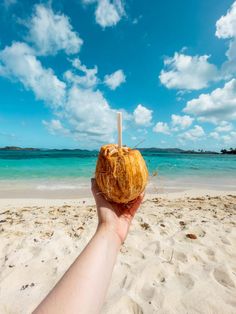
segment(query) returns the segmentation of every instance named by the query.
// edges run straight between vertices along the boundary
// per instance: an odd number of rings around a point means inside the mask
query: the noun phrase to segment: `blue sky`
[[[1,7],[0,14],[1,23],[0,44],[0,146],[11,145],[50,148],[97,148],[104,143],[116,141],[116,112],[122,110],[124,121],[124,143],[132,147],[141,141],[143,147],[179,147],[189,149],[212,149],[216,150],[236,146],[236,37],[236,1],[200,0],[163,1],[151,0],[147,2],[139,0],[113,0],[29,1],[5,0],[0,2]]]

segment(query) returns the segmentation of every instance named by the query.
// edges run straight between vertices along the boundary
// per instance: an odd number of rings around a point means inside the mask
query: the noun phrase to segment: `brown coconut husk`
[[[134,150],[127,147],[119,147],[115,144],[109,144],[101,147],[97,162],[95,177],[99,188],[107,200],[115,203],[122,204],[125,208],[131,207],[133,201],[137,199],[144,190],[146,186],[148,178],[148,171],[144,160],[141,154],[138,150]]]

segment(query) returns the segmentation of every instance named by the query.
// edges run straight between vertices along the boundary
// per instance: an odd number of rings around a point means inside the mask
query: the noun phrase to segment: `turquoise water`
[[[6,151],[0,151],[0,180],[7,180],[52,179],[88,178],[93,176],[96,164],[97,152],[81,151]],[[166,178],[201,177],[217,178],[221,177],[228,178],[236,178],[236,156],[231,155],[203,154],[165,153],[145,152],[143,155],[146,161],[150,174],[158,172],[158,176]]]

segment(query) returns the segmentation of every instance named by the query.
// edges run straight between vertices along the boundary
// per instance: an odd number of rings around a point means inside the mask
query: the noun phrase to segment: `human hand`
[[[131,222],[144,197],[144,192],[136,199],[125,206],[121,204],[116,203],[107,201],[103,195],[103,194],[99,189],[95,179],[91,179],[91,187],[94,198],[97,206],[97,210],[99,222],[99,226],[98,227],[102,226],[115,233],[118,237],[122,245],[125,240],[127,236]]]

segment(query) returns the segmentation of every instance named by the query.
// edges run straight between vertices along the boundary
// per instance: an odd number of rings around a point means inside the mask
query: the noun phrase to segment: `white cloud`
[[[161,122],[159,122],[154,126],[153,131],[157,133],[170,134],[170,129],[167,123]]]
[[[178,128],[179,126],[181,130],[182,129],[185,129],[189,127],[192,123],[194,120],[195,119],[187,115],[183,115],[183,116],[172,114],[171,116],[172,124],[173,126]]]
[[[228,121],[222,121],[219,125],[219,126],[214,129],[214,131],[209,134],[209,138],[210,137],[218,141],[222,144],[229,145],[235,145],[236,143],[236,132],[234,131],[233,130],[233,126],[232,124],[227,122]]]
[[[50,133],[54,135],[58,133],[60,133],[64,135],[68,135],[70,134],[69,130],[68,130],[62,125],[60,120],[57,120],[53,119],[49,122],[48,122],[44,120],[42,120],[42,123],[46,126]]]
[[[209,135],[210,137],[215,139],[218,140],[220,139],[220,135],[216,132],[211,132]]]
[[[92,69],[88,69],[85,65],[82,64],[79,58],[75,58],[72,62],[73,67],[77,69],[78,71],[83,73],[83,75],[79,75],[74,73],[74,71],[68,70],[64,73],[64,76],[67,81],[74,84],[77,84],[82,87],[89,88],[94,87],[98,84],[99,80],[97,76],[97,74],[98,70],[96,66]]]
[[[61,120],[55,119],[48,122],[43,120],[43,123],[47,128],[51,134],[57,135],[58,134],[72,137],[75,140],[88,146],[104,143],[114,142],[114,135],[117,130],[116,124],[117,112],[110,107],[100,90],[93,90],[90,88],[82,88],[75,84],[68,90],[67,100],[59,111],[55,115]]]
[[[230,39],[229,43],[229,47],[226,53],[226,55],[228,59],[223,65],[223,71],[227,73],[231,73],[234,74],[236,69],[236,0],[232,5],[230,9],[228,10],[227,14],[221,17],[216,23],[216,33],[215,33],[218,38],[225,39]]]
[[[173,57],[166,58],[164,61],[165,69],[162,70],[159,77],[161,83],[170,89],[196,90],[198,90],[207,87],[209,82],[218,79],[218,71],[215,65],[208,62],[209,57],[208,55],[198,56],[191,56],[182,54],[176,52]]]
[[[203,137],[205,134],[205,133],[202,127],[198,125],[195,125],[193,128],[188,131],[187,131],[183,133],[179,134],[179,137],[183,140],[188,140],[193,141],[198,140],[198,139]]]
[[[233,79],[225,84],[224,87],[213,90],[210,94],[201,94],[198,98],[188,101],[186,106],[183,111],[186,113],[194,115],[198,117],[202,121],[208,121],[216,123],[225,120],[232,120],[236,119],[236,79]]]
[[[222,136],[222,139],[225,144],[229,146],[229,145],[235,147],[236,139],[236,132],[234,131],[230,132],[229,134]]]
[[[90,69],[85,65],[82,64],[79,58],[71,59],[73,69],[66,72],[64,75],[67,80],[67,84],[57,78],[52,69],[46,69],[37,58],[35,49],[24,43],[20,42],[14,42],[11,46],[7,47],[0,51],[0,75],[15,81],[21,82],[25,88],[30,90],[35,93],[36,98],[40,99],[47,103],[52,110],[54,117],[51,121],[41,121],[51,134],[69,136],[87,146],[103,143],[113,142],[117,127],[116,118],[117,111],[111,108],[100,90],[95,88],[99,82],[97,75],[97,67]],[[131,118],[126,111],[122,110],[125,121]],[[45,47],[44,51],[50,52]]]
[[[99,0],[83,0],[81,1],[85,4],[90,4],[95,3]]]
[[[68,95],[68,99],[64,107],[64,110],[62,115],[65,120],[69,123],[71,132],[76,139],[84,139],[88,138],[92,141],[103,142],[111,142],[114,140],[113,136],[116,129],[116,111],[111,109],[109,105],[103,95],[99,90],[94,91],[91,89],[82,89],[75,85],[70,88]]]
[[[222,143],[229,145],[235,145],[236,141],[236,132],[234,131],[232,131],[227,134],[222,135],[222,136],[217,132],[211,132],[209,135],[209,137],[214,138],[216,140],[217,140]]]
[[[232,142],[231,141],[231,137],[228,135],[224,135],[223,137],[222,135],[222,140],[226,143]]]
[[[233,130],[233,126],[232,124],[227,122],[228,121],[224,121],[220,122],[219,126],[215,128],[215,131],[218,132],[228,132]]]
[[[83,41],[75,31],[73,31],[68,17],[62,14],[55,14],[50,7],[48,8],[40,4],[35,6],[35,10],[31,20],[28,24],[29,33],[26,39],[33,44],[38,55],[55,55],[58,51],[63,50],[68,54],[73,54],[78,53],[83,43]]]
[[[219,38],[231,38],[236,36],[236,2],[234,2],[231,7],[230,9],[225,16],[222,16],[216,23],[216,36]]]
[[[83,4],[88,4],[97,3],[97,8],[96,6],[95,14],[96,22],[101,26],[104,28],[113,26],[117,24],[125,14],[124,6],[122,0],[115,0],[111,2],[111,0],[83,0]]]
[[[123,7],[122,5],[118,6],[117,4],[121,4],[121,1],[115,1],[113,5],[109,0],[100,0],[99,2],[98,0],[98,5],[95,14],[96,18],[96,22],[103,27],[107,27],[115,25],[119,22],[123,14]]]
[[[149,126],[151,122],[152,118],[152,110],[151,110],[140,104],[135,108],[134,113],[134,119],[136,124],[140,125]]]
[[[127,80],[123,71],[124,70],[118,70],[113,73],[109,75],[106,75],[104,79],[104,83],[111,89],[114,90]]]
[[[72,62],[77,69],[85,73],[85,77],[88,76],[85,80],[73,81],[71,85],[67,85],[56,77],[51,69],[45,69],[40,62],[34,55],[34,50],[24,43],[16,43],[0,51],[0,75],[20,82],[24,85],[26,89],[32,90],[38,99],[45,101],[51,108],[55,118],[50,121],[42,121],[51,134],[60,134],[73,137],[76,140],[87,145],[109,142],[114,141],[114,134],[116,131],[116,111],[111,108],[101,92],[101,91],[92,89],[96,86],[88,73],[95,72],[82,64],[77,59]],[[124,114],[124,120],[129,116]]]
[[[19,80],[23,84],[26,89],[32,90],[35,94],[37,98],[43,100],[48,103],[52,106],[57,107],[63,103],[65,95],[65,86],[64,82],[60,81],[51,69],[45,69],[42,65],[40,61],[36,59],[34,55],[34,51],[26,44],[18,42],[14,42],[11,46],[6,47],[0,51],[0,75],[9,78],[13,80]]]

